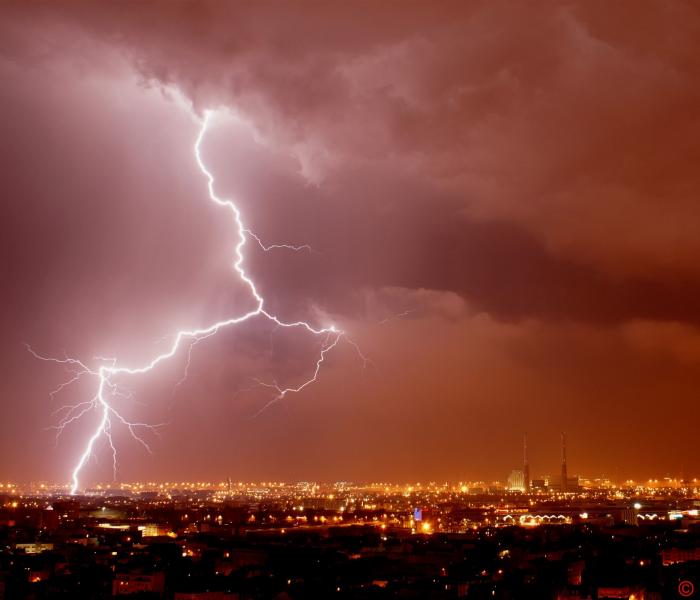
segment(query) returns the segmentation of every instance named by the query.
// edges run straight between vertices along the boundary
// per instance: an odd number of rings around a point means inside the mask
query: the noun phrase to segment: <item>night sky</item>
[[[694,2],[644,2],[278,3],[4,3],[0,8],[0,274],[2,285],[0,356],[0,479],[66,481],[97,416],[69,426],[56,446],[53,411],[94,394],[94,379],[87,378],[51,399],[48,394],[71,374],[31,356],[24,343],[45,355],[74,356],[95,365],[94,356],[109,356],[132,366],[166,349],[173,332],[248,311],[252,299],[231,268],[237,236],[229,213],[212,203],[192,152],[203,111],[216,110],[201,149],[220,196],[236,200],[248,227],[267,243],[310,244],[312,252],[263,251],[252,243],[245,246],[247,267],[274,314],[342,328],[372,362],[365,365],[349,342],[329,353],[316,384],[259,412],[275,395],[255,380],[295,385],[309,377],[319,354],[319,338],[254,319],[201,342],[193,350],[188,379],[180,385],[186,349],[148,375],[121,379],[134,395],[120,406],[129,419],[167,424],[148,437],[153,454],[118,430],[119,480],[432,480],[502,479],[519,463],[522,431],[528,431],[532,476],[557,472],[559,433],[569,434],[569,473],[618,479],[700,475],[697,450],[700,392],[700,10]],[[102,439],[83,476],[86,482],[112,479],[109,449]]]

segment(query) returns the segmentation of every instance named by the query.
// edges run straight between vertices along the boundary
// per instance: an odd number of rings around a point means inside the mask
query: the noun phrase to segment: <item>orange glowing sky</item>
[[[557,472],[559,431],[569,433],[569,473],[623,478],[698,474],[696,439],[700,383],[700,79],[700,9],[688,2],[661,0],[648,3],[506,2],[426,3],[154,3],[144,6],[82,3],[4,3],[0,9],[0,144],[2,311],[0,452],[4,457],[0,478],[64,480],[88,431],[79,424],[54,447],[51,412],[63,402],[46,398],[66,373],[31,358],[23,343],[52,354],[117,356],[132,363],[152,356],[159,340],[178,329],[240,311],[247,294],[230,272],[233,233],[228,219],[210,202],[191,150],[199,129],[188,110],[220,109],[202,150],[222,195],[236,198],[249,226],[267,241],[312,245],[312,253],[248,253],[249,268],[276,315],[337,323],[357,341],[373,364],[364,369],[351,347],[334,353],[316,386],[254,417],[270,393],[255,386],[255,378],[300,382],[314,362],[315,343],[256,321],[197,346],[187,382],[171,392],[182,373],[183,359],[130,383],[135,399],[129,414],[167,424],[150,454],[121,438],[120,479],[238,479],[415,480],[502,478],[519,463],[521,433],[529,431],[532,476]],[[88,480],[109,480],[112,466],[102,447],[86,474]]]

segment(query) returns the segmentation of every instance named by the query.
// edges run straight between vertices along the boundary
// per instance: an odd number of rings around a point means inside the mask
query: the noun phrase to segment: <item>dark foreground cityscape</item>
[[[216,600],[335,598],[517,599],[622,598],[629,599],[700,598],[700,486],[697,482],[671,479],[615,484],[605,479],[590,481],[573,478],[529,481],[528,466],[511,474],[508,485],[479,483],[394,485],[390,484],[314,483],[142,483],[95,487],[76,497],[46,484],[23,486],[3,482],[0,499],[0,598],[105,598],[114,597]]]

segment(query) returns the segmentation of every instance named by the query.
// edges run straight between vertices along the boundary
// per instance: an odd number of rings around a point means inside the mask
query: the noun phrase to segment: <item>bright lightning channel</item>
[[[194,153],[198,167],[206,178],[209,197],[211,201],[231,211],[238,236],[233,267],[239,278],[247,287],[255,303],[254,308],[240,315],[197,329],[181,330],[176,333],[168,350],[156,356],[149,362],[141,366],[123,367],[114,358],[94,357],[101,364],[95,368],[88,367],[83,361],[71,357],[59,358],[43,356],[28,347],[29,351],[38,359],[63,365],[73,376],[50,393],[53,397],[85,376],[95,377],[97,381],[96,392],[90,400],[60,407],[54,414],[60,417],[56,429],[58,438],[67,426],[78,421],[89,413],[96,412],[100,417],[97,425],[88,439],[71,473],[71,494],[75,495],[80,488],[80,474],[94,452],[95,445],[101,438],[105,438],[110,447],[115,479],[117,471],[117,450],[111,433],[114,422],[126,427],[132,437],[150,451],[148,444],[139,433],[145,429],[155,433],[163,424],[154,425],[128,421],[113,406],[113,399],[130,397],[130,393],[120,384],[114,381],[116,375],[137,375],[147,373],[177,353],[183,343],[189,342],[185,378],[193,346],[224,328],[236,325],[257,317],[262,317],[283,328],[301,328],[314,335],[323,337],[321,350],[311,376],[297,387],[284,387],[259,381],[262,386],[273,388],[277,394],[260,412],[291,393],[297,393],[316,382],[326,355],[344,339],[354,347],[363,361],[367,360],[354,342],[335,326],[315,327],[305,321],[284,321],[266,310],[263,296],[259,292],[253,280],[244,269],[244,249],[249,237],[265,251],[284,249],[295,251],[305,250],[312,251],[309,245],[296,246],[284,244],[265,245],[251,230],[245,227],[240,210],[233,201],[221,198],[215,193],[215,179],[204,163],[201,154],[201,146],[211,120],[212,111],[205,111],[194,147]]]

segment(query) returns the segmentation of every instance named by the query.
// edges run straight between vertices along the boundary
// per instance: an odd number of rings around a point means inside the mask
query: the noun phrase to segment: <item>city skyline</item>
[[[124,489],[144,487],[148,489],[176,488],[180,486],[196,489],[205,489],[231,485],[253,485],[292,486],[306,483],[316,485],[332,485],[389,486],[395,488],[418,485],[461,488],[465,491],[473,486],[479,487],[500,486],[505,491],[517,491],[537,493],[565,492],[574,493],[585,490],[616,488],[623,489],[645,488],[652,489],[695,487],[698,479],[681,466],[680,470],[669,469],[661,473],[647,473],[643,476],[634,478],[622,476],[619,468],[613,473],[568,471],[568,450],[565,431],[559,434],[560,446],[552,450],[545,464],[552,464],[551,458],[558,452],[560,461],[550,468],[537,464],[531,466],[528,442],[529,437],[526,431],[522,436],[522,463],[519,467],[514,459],[509,475],[506,471],[485,478],[470,477],[468,472],[455,476],[440,478],[431,477],[430,472],[422,473],[414,480],[387,477],[383,479],[359,478],[318,478],[310,477],[297,479],[281,478],[263,478],[243,479],[231,477],[231,473],[212,478],[152,478],[147,481],[120,481],[116,479],[86,482],[84,489],[93,493],[97,490]],[[0,477],[0,489],[14,490],[55,492],[62,489],[70,491],[73,483],[67,482],[21,478],[4,482]],[[561,482],[566,475],[569,489],[562,489]],[[513,487],[510,480],[514,475],[519,483]]]

